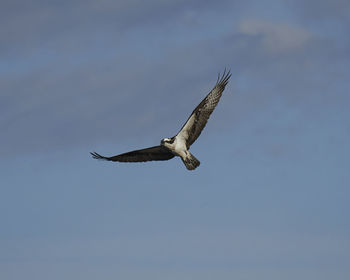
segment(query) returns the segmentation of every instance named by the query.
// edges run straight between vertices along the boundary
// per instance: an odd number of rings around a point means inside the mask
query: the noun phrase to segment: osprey
[[[190,146],[194,143],[201,133],[207,122],[211,114],[217,105],[231,75],[229,70],[226,74],[226,68],[222,76],[218,75],[218,79],[214,87],[210,92],[194,110],[186,122],[176,136],[162,139],[160,145],[148,148],[129,152],[110,157],[106,157],[94,152],[90,154],[96,159],[119,162],[134,162],[157,161],[162,161],[171,159],[175,156],[179,156],[182,160],[188,170],[193,170],[200,165],[200,161],[188,151]]]

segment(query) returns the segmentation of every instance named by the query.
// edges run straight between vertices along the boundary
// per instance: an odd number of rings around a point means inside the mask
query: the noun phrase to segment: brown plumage
[[[200,135],[202,131],[206,125],[209,118],[212,112],[213,112],[219,101],[231,75],[229,70],[226,74],[226,68],[222,76],[218,75],[218,78],[215,86],[196,108],[195,108],[186,122],[177,135],[183,136],[186,141],[187,148],[189,148],[196,140]]]
[[[171,153],[168,149],[163,146],[153,146],[155,147],[145,148],[147,149],[136,150],[118,155],[110,157],[101,156],[101,155],[95,152],[89,153],[96,159],[101,159],[110,161],[121,162],[141,162],[152,161],[156,160],[159,161],[164,160],[168,160],[174,157],[175,155]]]

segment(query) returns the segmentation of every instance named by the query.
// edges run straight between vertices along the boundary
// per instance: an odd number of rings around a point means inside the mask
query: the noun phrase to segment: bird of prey
[[[186,122],[178,133],[174,137],[162,139],[160,145],[148,148],[129,152],[110,157],[106,157],[94,152],[91,153],[94,159],[98,159],[117,162],[135,162],[158,161],[162,161],[171,159],[176,156],[180,157],[188,170],[193,170],[200,165],[200,161],[189,152],[190,146],[194,143],[201,133],[207,122],[211,114],[217,105],[222,94],[231,76],[230,72],[225,70],[222,76],[218,75],[217,81],[214,87],[210,92],[193,111]]]

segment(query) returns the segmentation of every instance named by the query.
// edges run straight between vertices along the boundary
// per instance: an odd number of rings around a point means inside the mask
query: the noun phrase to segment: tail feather
[[[200,161],[196,158],[192,154],[188,152],[189,153],[185,156],[187,157],[181,157],[182,160],[188,170],[193,170],[197,168],[200,164]]]

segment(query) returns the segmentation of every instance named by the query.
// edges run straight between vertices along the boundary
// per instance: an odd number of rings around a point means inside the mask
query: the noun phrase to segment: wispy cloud
[[[276,23],[264,20],[243,20],[239,25],[238,30],[242,33],[251,36],[259,36],[261,39],[261,44],[263,48],[269,52],[274,53],[288,52],[302,48],[311,40],[311,34],[302,28],[283,23]]]

